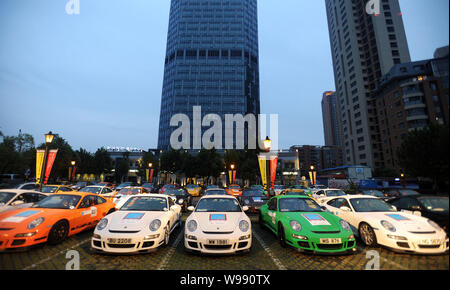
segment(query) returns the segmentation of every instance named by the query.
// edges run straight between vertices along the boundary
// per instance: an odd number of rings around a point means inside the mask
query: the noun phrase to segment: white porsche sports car
[[[347,221],[351,226],[355,235],[359,235],[363,242],[368,246],[372,246],[381,245],[392,249],[396,251],[426,254],[434,254],[445,253],[449,248],[449,240],[444,230],[439,227],[436,223],[426,218],[412,214],[403,212],[398,212],[396,208],[376,197],[364,195],[347,195],[333,198],[329,198],[322,204],[329,211]]]
[[[169,241],[170,235],[175,228],[181,224],[181,207],[175,203],[173,199],[167,195],[157,194],[144,194],[135,196],[129,197],[126,202],[119,210],[112,213],[101,219],[95,229],[91,242],[91,248],[95,251],[114,253],[135,253],[148,252],[154,250],[162,245],[167,245]]]
[[[35,203],[47,197],[49,194],[36,191],[29,190],[13,189],[4,189],[0,191],[0,212],[21,208],[25,208],[30,207]]]
[[[207,254],[229,254],[241,252],[249,252],[252,244],[252,238],[251,221],[245,213],[248,207],[241,207],[238,201],[235,197],[227,195],[208,195],[201,198],[198,202],[195,208],[191,206],[187,209],[194,212],[186,219],[185,228],[185,249],[189,251],[194,251]]]

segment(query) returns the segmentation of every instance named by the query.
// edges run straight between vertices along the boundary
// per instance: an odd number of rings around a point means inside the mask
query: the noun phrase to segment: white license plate
[[[321,238],[320,241],[321,244],[338,244],[342,243],[342,242],[341,238]]]
[[[130,244],[132,240],[131,239],[123,238],[117,238],[119,239],[113,238],[109,238],[108,241],[108,243],[115,244]]]
[[[228,240],[208,240],[208,244],[211,245],[226,245],[228,244]]]
[[[433,239],[429,240],[422,240],[421,243],[423,245],[437,245],[441,243],[442,242],[438,239]]]

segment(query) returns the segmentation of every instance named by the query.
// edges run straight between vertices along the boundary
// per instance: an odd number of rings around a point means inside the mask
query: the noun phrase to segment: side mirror
[[[320,207],[323,211],[327,211],[327,208],[324,206],[320,206]]]
[[[189,211],[194,211],[195,209],[195,207],[194,206],[190,206],[186,209]]]
[[[345,212],[351,212],[351,209],[350,208],[346,206],[342,206],[341,208],[340,206],[340,210],[344,211]]]
[[[242,210],[243,208],[243,211],[248,211],[249,210],[248,206],[243,206]]]

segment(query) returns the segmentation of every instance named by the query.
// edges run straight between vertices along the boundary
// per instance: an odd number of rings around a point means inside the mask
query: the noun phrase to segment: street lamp
[[[49,146],[52,142],[54,138],[54,135],[50,130],[49,133],[45,134],[45,146],[44,161],[42,165],[42,167],[40,179],[40,191],[42,191],[43,181],[44,183],[45,172],[44,172],[46,167],[48,154],[48,148]]]
[[[236,168],[235,164],[231,164],[230,167],[231,171],[230,169],[230,184],[234,184],[235,182],[235,178],[234,180],[235,174],[235,168]]]
[[[152,168],[153,164],[154,163],[150,162],[148,164],[149,169],[147,169],[147,177],[147,182],[151,182],[152,180],[153,173],[153,169]],[[150,174],[150,177],[148,177],[149,176]]]
[[[316,181],[315,183],[316,175],[315,167],[316,166],[312,165],[310,167],[310,173],[309,171],[311,183],[313,185],[315,185]]]
[[[270,156],[267,156],[266,161],[266,169],[267,175],[266,173],[267,179],[267,191],[270,197],[271,193],[271,179],[270,160]],[[263,141],[265,150],[268,154],[270,152],[271,146],[271,140],[267,135],[266,137],[267,138]]]
[[[76,161],[71,161],[70,164],[72,166],[69,166],[69,182],[72,182],[72,176],[74,172],[76,163]]]

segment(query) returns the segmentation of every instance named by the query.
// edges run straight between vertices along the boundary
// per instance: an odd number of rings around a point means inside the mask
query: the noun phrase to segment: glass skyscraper
[[[225,123],[224,114],[260,114],[259,87],[258,31],[257,20],[257,0],[172,0],[171,3],[161,104],[158,143],[158,149],[165,150],[170,149],[170,134],[178,127],[170,127],[171,116],[180,113],[188,115],[191,122],[191,148],[193,143],[192,138],[193,106],[201,106],[201,116],[212,113],[221,116],[224,129]],[[202,132],[210,128],[202,127]],[[225,139],[225,132],[223,128],[223,141]],[[222,149],[226,148],[222,141]]]

